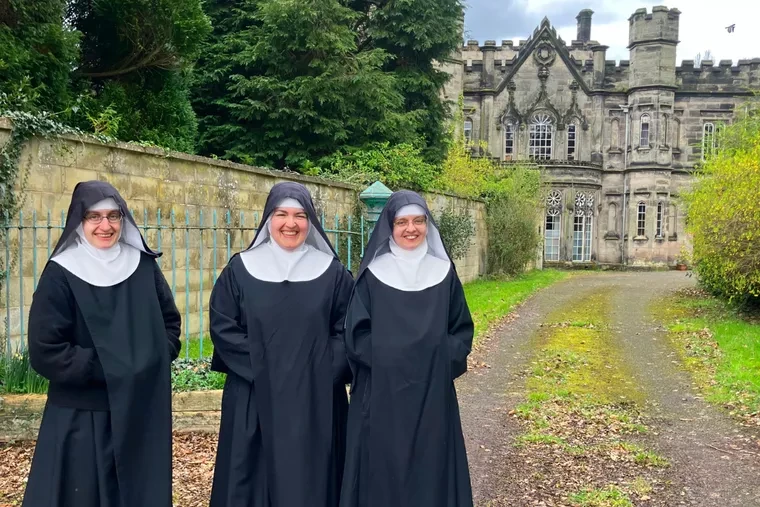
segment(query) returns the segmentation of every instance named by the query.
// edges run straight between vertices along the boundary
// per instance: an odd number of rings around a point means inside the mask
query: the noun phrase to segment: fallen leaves
[[[207,507],[209,503],[217,445],[217,435],[204,433],[175,433],[173,448],[173,475],[174,507]],[[0,443],[0,507],[14,507],[21,504],[36,442],[30,441],[11,443]]]

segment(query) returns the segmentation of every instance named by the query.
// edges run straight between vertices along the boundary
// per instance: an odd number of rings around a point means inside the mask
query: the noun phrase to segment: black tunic
[[[342,334],[345,312],[353,281],[347,270],[335,258],[324,273],[313,280],[294,282],[264,282],[253,277],[246,269],[239,255],[234,255],[213,288],[210,305],[211,337],[215,347],[211,368],[228,373],[222,404],[222,417],[211,501],[211,507],[337,507],[345,445],[345,421],[347,406],[346,384],[350,379]]]
[[[47,263],[32,301],[29,319],[29,351],[32,367],[51,382],[23,503],[25,507],[171,507],[171,404],[170,363],[179,353],[180,316],[167,283],[152,256],[142,252],[137,270],[126,280],[111,287],[95,287],[81,280],[53,261]]]
[[[358,279],[346,317],[346,351],[354,374],[349,411],[346,462],[341,495],[341,507],[459,507],[472,506],[471,486],[454,380],[465,372],[473,335],[473,325],[461,284],[453,268],[440,284],[418,291],[402,291],[384,284],[367,269]]]

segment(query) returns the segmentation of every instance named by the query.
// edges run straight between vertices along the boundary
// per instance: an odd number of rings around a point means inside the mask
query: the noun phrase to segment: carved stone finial
[[[546,81],[546,80],[549,76],[549,69],[545,66],[541,66],[538,71],[538,76],[542,81]]]

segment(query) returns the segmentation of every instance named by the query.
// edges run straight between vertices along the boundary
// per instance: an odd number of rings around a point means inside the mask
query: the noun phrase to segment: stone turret
[[[676,9],[669,9],[664,6],[657,6],[652,8],[652,12],[648,14],[646,8],[638,9],[629,19],[629,39],[630,61],[629,88],[660,86],[667,87],[676,87],[676,51],[678,39],[680,10]]]

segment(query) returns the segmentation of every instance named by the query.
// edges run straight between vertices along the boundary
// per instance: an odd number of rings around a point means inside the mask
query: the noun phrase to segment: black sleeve
[[[181,348],[180,334],[181,332],[181,315],[177,307],[170,288],[158,264],[154,262],[155,285],[166,331],[168,342],[168,348],[170,359],[173,362],[179,355]]]
[[[340,264],[340,272],[337,277],[335,285],[332,304],[330,341],[333,355],[333,379],[335,383],[349,384],[351,380],[351,374],[346,353],[344,338],[346,312],[353,285],[353,279],[348,271]]]
[[[28,349],[32,368],[42,376],[56,383],[80,386],[105,383],[104,373],[95,349],[82,347],[74,342],[75,335],[76,311],[75,300],[65,279],[65,275],[58,265],[52,262],[47,265],[42,274],[32,300],[29,317]]]
[[[452,380],[467,372],[467,358],[471,351],[474,333],[474,326],[466,300],[462,285],[458,277],[454,273],[451,289],[449,306],[448,339],[452,373]]]
[[[366,276],[360,276],[354,287],[352,296],[347,311],[345,329],[345,339],[346,351],[352,376],[355,380],[358,368],[371,368],[371,317],[370,313],[371,303],[370,295]]]
[[[254,374],[250,345],[246,328],[242,321],[239,289],[232,268],[234,256],[221,273],[212,290],[210,301],[210,334],[214,347],[214,353],[224,364],[228,369],[249,382],[253,382]]]

